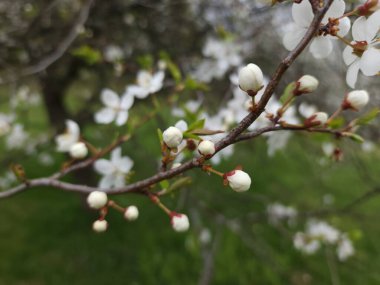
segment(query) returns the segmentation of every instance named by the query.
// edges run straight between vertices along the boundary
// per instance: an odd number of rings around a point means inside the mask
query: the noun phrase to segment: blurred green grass
[[[83,196],[64,192],[56,189],[33,189],[12,198],[0,201],[0,284],[130,284],[197,284],[202,267],[201,245],[196,232],[179,234],[172,231],[167,216],[143,197],[130,195],[114,197],[124,205],[135,204],[140,207],[140,217],[136,222],[128,223],[117,213],[111,212],[108,218],[110,226],[106,234],[94,234],[91,229],[91,224],[97,217],[96,213],[85,208]],[[264,213],[267,202],[278,201],[287,205],[292,205],[301,210],[321,209],[323,195],[332,194],[335,198],[335,207],[342,207],[376,185],[362,178],[352,159],[359,147],[349,144],[345,162],[321,166],[316,162],[322,154],[316,143],[306,144],[307,138],[301,136],[292,139],[286,152],[280,152],[272,158],[267,157],[264,139],[249,143],[242,143],[233,157],[218,168],[225,172],[240,163],[253,176],[252,188],[248,193],[237,194],[224,187],[219,179],[194,170],[190,173],[195,183],[186,190],[187,205],[178,207],[182,194],[164,198],[164,202],[174,209],[187,212],[201,202],[206,205],[206,210],[200,212],[202,226],[209,228],[213,234],[219,232],[220,242],[215,255],[215,275],[213,284],[330,284],[330,274],[323,251],[313,256],[304,256],[293,248],[291,238],[266,223],[266,218],[253,222],[245,218],[248,213]],[[380,199],[375,197],[354,210],[354,215],[337,215],[327,217],[328,221],[344,231],[361,231],[362,238],[355,241],[356,255],[344,263],[335,263],[342,284],[380,284],[380,247],[377,242],[380,231],[378,223]],[[133,142],[125,147],[124,153],[131,155],[135,161],[136,179],[150,175],[157,165],[147,165],[144,158],[147,154],[143,150],[151,144],[151,149],[155,149],[153,140],[146,140],[143,147],[137,149]],[[236,234],[216,221],[217,214],[223,214],[226,219],[242,218],[243,223],[242,234]],[[358,158],[368,167],[367,174],[375,178],[380,169],[377,155],[362,155]],[[35,177],[41,172],[33,166],[33,161],[28,161],[25,167]],[[311,283],[301,283],[302,278],[311,279]],[[299,220],[299,229],[303,230],[303,222]]]

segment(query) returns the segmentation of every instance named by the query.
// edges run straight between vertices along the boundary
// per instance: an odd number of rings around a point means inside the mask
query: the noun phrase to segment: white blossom
[[[164,71],[161,70],[154,74],[152,74],[148,71],[144,70],[142,70],[138,72],[137,77],[137,84],[135,85],[131,85],[126,88],[126,93],[131,95],[139,99],[143,99],[147,97],[151,94],[155,93],[162,89],[163,85],[163,82],[165,75]]]
[[[189,220],[187,216],[185,214],[177,213],[173,213],[171,217],[171,224],[173,228],[176,232],[184,232],[188,230],[190,226]]]
[[[208,156],[209,155],[213,155],[215,152],[215,146],[213,142],[208,140],[204,140],[200,142],[198,146],[198,152],[202,155]]]
[[[283,205],[279,203],[272,203],[274,204],[269,204],[267,207],[267,211],[269,219],[269,220],[272,224],[276,224],[282,220],[287,220],[291,223],[293,222],[297,215],[297,210],[292,207]]]
[[[170,148],[175,148],[179,146],[182,141],[183,137],[182,131],[178,128],[171,126],[162,133],[164,143]]]
[[[108,222],[105,220],[98,220],[94,222],[92,227],[94,231],[98,233],[105,232],[107,230],[108,226]]]
[[[25,146],[26,143],[29,137],[28,133],[24,131],[24,126],[20,124],[14,124],[10,133],[7,137],[6,141],[6,145],[8,149],[19,149]]]
[[[247,191],[250,187],[251,183],[251,179],[249,175],[245,172],[240,170],[234,170],[226,174],[226,178],[228,181],[229,185],[234,191],[238,192],[242,192]]]
[[[107,194],[104,192],[98,191],[94,191],[90,193],[87,198],[87,202],[90,208],[97,209],[99,209],[107,205],[108,199]]]
[[[88,149],[85,143],[81,142],[77,142],[71,147],[69,152],[71,157],[77,159],[81,159],[87,156],[88,152]]]
[[[380,27],[380,11],[377,11],[368,18],[368,19],[362,16],[355,20],[352,29],[353,42],[351,42],[352,46],[347,46],[343,52],[343,57],[345,64],[349,66],[346,75],[346,82],[351,88],[355,88],[359,70],[366,76],[373,76],[380,72],[380,51],[378,47],[380,41],[376,38]]]
[[[255,93],[260,90],[263,86],[263,80],[264,82],[263,74],[260,68],[255,64],[251,63],[241,69],[239,73],[239,85],[242,90],[248,92],[253,92]]]
[[[318,79],[313,76],[309,75],[303,75],[297,82],[297,91],[301,92],[302,93],[310,93],[316,90],[319,84],[319,83]]]
[[[305,126],[314,126],[323,125],[327,122],[328,118],[328,114],[324,112],[317,112],[313,114],[306,120],[305,121]]]
[[[312,22],[314,16],[311,5],[309,1],[303,1],[300,3],[294,3],[292,7],[292,15],[294,22],[289,31],[285,35],[283,39],[283,43],[286,49],[293,50],[300,42]],[[310,46],[310,51],[315,58],[325,58],[330,54],[333,48],[333,44],[331,40],[336,38],[330,35],[325,36],[315,36]],[[326,25],[329,18],[339,18],[345,13],[345,2],[342,0],[334,0],[327,12],[322,20],[322,25]],[[350,20],[346,17],[340,19],[338,27],[339,29],[338,36],[344,37],[349,32],[350,26]]]
[[[99,187],[104,189],[116,187],[116,188],[125,186],[125,180],[126,176],[130,171],[133,166],[133,161],[127,156],[121,157],[121,149],[122,148],[118,147],[111,152],[111,160],[103,159],[99,159],[94,163],[94,167],[97,172],[103,176],[99,183]]]
[[[348,93],[342,104],[344,109],[353,109],[357,111],[363,108],[369,101],[369,96],[366,90],[355,90]]]
[[[319,249],[321,245],[319,241],[314,239],[312,239],[305,234],[301,232],[297,232],[294,236],[293,239],[293,243],[295,248],[307,254],[313,254]]]
[[[137,207],[133,205],[129,206],[128,206],[125,211],[124,214],[125,219],[129,221],[133,221],[137,219],[139,215],[139,212]]]
[[[57,145],[57,151],[62,152],[69,152],[71,147],[76,143],[79,141],[80,135],[80,131],[79,127],[77,123],[71,120],[66,120],[66,129],[65,133],[60,135],[56,136],[55,140]]]
[[[343,235],[343,236],[338,245],[337,250],[337,254],[338,258],[340,261],[344,261],[347,260],[350,256],[354,255],[355,251],[355,250],[350,239],[346,236],[348,235]]]
[[[125,124],[128,119],[129,114],[128,111],[132,107],[134,100],[133,95],[127,92],[123,94],[121,98],[113,91],[109,89],[104,89],[101,94],[101,100],[106,107],[103,108],[95,114],[95,122],[102,124],[108,124],[115,121],[118,126]]]

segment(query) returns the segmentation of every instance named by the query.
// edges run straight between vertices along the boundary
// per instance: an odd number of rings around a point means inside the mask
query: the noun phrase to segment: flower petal
[[[299,4],[295,3],[292,6],[292,16],[294,20],[294,21],[298,26],[307,28],[312,21],[314,15],[313,14],[312,8],[309,2],[310,1],[303,1]]]
[[[306,32],[306,28],[302,28],[296,25],[293,25],[289,32],[287,32],[283,38],[283,44],[286,49],[290,51],[294,49],[298,44],[301,40],[303,36],[304,36]]]
[[[331,52],[333,48],[333,46],[331,40],[328,38],[320,36],[315,38],[314,39],[310,47],[310,51],[313,55],[315,58],[319,59],[327,57]]]
[[[115,119],[116,113],[114,109],[106,107],[102,109],[95,114],[95,122],[101,124],[108,124],[112,122]]]
[[[114,184],[115,179],[115,175],[111,174],[103,176],[99,182],[99,184],[98,186],[103,189],[112,188]]]
[[[380,50],[375,48],[368,48],[363,54],[360,61],[360,68],[364,75],[368,76],[372,76],[377,74],[380,70]]]
[[[357,41],[365,41],[367,40],[366,23],[366,18],[363,16],[362,16],[355,20],[355,21],[352,27],[352,35],[354,40]]]
[[[370,16],[367,20],[367,38],[368,42],[372,41],[376,36],[380,28],[380,10],[378,10]]]
[[[71,120],[66,120],[67,133],[70,134],[73,138],[77,138],[77,140],[79,139],[80,131],[79,125],[75,122]]]
[[[118,108],[120,104],[120,99],[118,95],[113,91],[110,89],[103,89],[101,95],[101,100],[105,106],[113,108]]]
[[[349,65],[353,63],[357,58],[358,60],[358,56],[356,56],[353,52],[353,48],[347,45],[343,52],[343,59],[346,65]]]
[[[104,159],[100,159],[95,161],[94,166],[95,171],[99,173],[100,174],[104,175],[108,175],[114,172],[114,168],[112,164],[109,160]]]
[[[183,132],[185,132],[188,128],[188,124],[183,120],[178,121],[175,125],[175,127],[182,131]]]
[[[130,92],[125,92],[122,97],[121,100],[120,104],[120,108],[124,110],[129,110],[132,106],[134,102],[134,98],[133,94],[129,93]]]
[[[125,186],[125,175],[121,173],[117,173],[114,177],[114,181],[113,183],[115,187],[116,188],[120,188],[124,186]]]
[[[114,162],[114,166],[121,172],[126,174],[130,171],[134,164],[133,160],[127,156],[123,156],[125,157],[120,158]]]
[[[127,93],[128,93],[139,99],[143,99],[147,97],[149,94],[149,90],[146,89],[137,85],[132,85],[127,88]]]
[[[117,164],[117,162],[120,158],[121,160],[121,154],[122,150],[121,147],[118,147],[114,149],[111,153],[111,161],[113,165]]]
[[[329,18],[338,18],[344,14],[345,10],[345,2],[342,0],[334,0],[325,15],[322,21],[322,23],[327,23]]]
[[[346,76],[346,81],[348,85],[352,88],[355,88],[355,86],[357,79],[360,65],[360,61],[359,59],[355,61],[349,66]]]
[[[121,126],[121,125],[125,124],[128,119],[128,112],[126,111],[119,111],[116,117],[116,124],[117,126]]]
[[[151,81],[150,87],[149,89],[150,93],[154,93],[158,91],[162,88],[163,84],[163,82],[165,74],[163,71],[159,71],[153,75],[153,77]]]
[[[348,17],[343,17],[345,18],[340,19],[338,27],[339,28],[338,35],[342,37],[346,36],[348,33],[350,29],[351,25],[351,23]],[[335,38],[334,36],[333,38]]]

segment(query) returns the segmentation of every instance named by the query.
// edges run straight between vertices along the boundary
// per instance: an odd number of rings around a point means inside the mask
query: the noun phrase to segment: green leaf
[[[163,141],[163,137],[162,130],[158,128],[157,130],[157,134],[159,139],[160,144],[162,145]]]
[[[209,90],[209,86],[203,83],[199,82],[192,78],[188,76],[185,81],[184,84],[186,90],[194,91],[195,90],[207,91]]]
[[[345,119],[342,117],[336,117],[338,118],[334,118],[331,122],[330,121],[328,125],[333,129],[338,129],[342,127],[345,123]]]
[[[354,141],[359,143],[363,143],[365,141],[360,135],[353,133],[347,132],[343,132],[342,135],[349,138]]]
[[[196,121],[189,125],[188,130],[185,132],[191,132],[193,130],[197,129],[201,129],[203,128],[205,123],[205,119],[201,119],[201,120]]]
[[[185,132],[184,134],[183,132],[183,137],[185,138],[197,140],[201,140],[201,139],[198,135],[187,132]]]
[[[168,180],[163,180],[159,182],[159,184],[162,190],[163,189],[167,190],[169,188],[170,184]]]
[[[137,60],[137,62],[141,67],[142,68],[147,70],[152,69],[154,61],[154,59],[152,55],[148,54],[147,55],[143,55],[138,57]]]
[[[183,177],[178,179],[168,187],[165,187],[166,190],[162,193],[163,195],[168,194],[181,189],[182,188],[191,184],[192,183],[192,179],[189,177]],[[164,181],[166,181],[165,179]]]
[[[83,45],[80,47],[75,49],[71,52],[73,56],[74,56],[81,59],[90,65],[93,65],[100,62],[102,59],[102,57],[101,52],[87,45]]]
[[[200,129],[195,129],[191,131],[191,134],[200,135],[200,136],[203,135],[212,135],[216,134],[225,133],[225,131],[219,130]]]
[[[296,83],[294,82],[290,82],[292,83],[288,84],[280,98],[280,101],[283,105],[292,95],[293,97],[293,90],[295,89]]]
[[[380,111],[380,109],[379,108],[375,108],[370,111],[357,119],[355,122],[356,125],[366,125],[370,123],[372,121],[379,115]]]
[[[180,83],[182,79],[182,76],[180,70],[176,64],[172,61],[168,53],[161,51],[160,54],[160,58],[165,62],[170,73],[173,78],[176,82],[176,83]]]

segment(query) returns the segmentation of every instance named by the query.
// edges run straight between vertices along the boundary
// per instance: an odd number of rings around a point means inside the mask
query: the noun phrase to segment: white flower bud
[[[310,75],[304,75],[297,81],[298,87],[297,85],[297,90],[299,94],[310,93],[316,90],[319,84],[319,81],[314,77]]]
[[[99,233],[104,232],[107,230],[108,226],[108,222],[105,220],[98,220],[94,222],[92,227],[94,231]]]
[[[208,140],[204,140],[200,142],[198,146],[198,151],[200,154],[205,156],[212,155],[215,153],[215,146],[213,142]]]
[[[226,179],[228,180],[229,184],[229,185],[234,191],[238,192],[242,192],[247,191],[250,187],[251,183],[251,179],[249,175],[245,172],[240,170],[234,170],[226,174]]]
[[[182,132],[178,128],[171,126],[163,132],[163,140],[168,147],[170,148],[174,148],[178,146],[181,142],[183,138],[183,136]]]
[[[77,159],[81,159],[87,156],[88,152],[87,146],[82,142],[78,142],[71,146],[69,153],[70,152],[70,157]]]
[[[328,114],[324,112],[316,112],[307,119],[305,121],[304,125],[307,126],[314,126],[323,125],[327,122],[328,118]]]
[[[94,209],[99,209],[103,207],[107,204],[108,200],[107,195],[105,192],[98,191],[94,191],[89,194],[87,198],[87,202],[89,206],[90,207]]]
[[[188,230],[190,226],[189,220],[187,216],[184,214],[177,213],[173,213],[172,217],[171,218],[171,223],[174,230],[178,232],[184,232]]]
[[[129,221],[133,221],[137,219],[139,215],[139,212],[137,207],[132,205],[133,206],[129,206],[124,213],[124,217]]]
[[[177,162],[178,163],[173,163],[173,166],[172,164],[171,169],[177,168],[178,167],[182,165],[181,163]]]
[[[251,92],[256,93],[262,88],[263,84],[263,74],[261,70],[257,65],[251,63],[246,66],[242,68],[239,72],[238,79],[239,77],[239,85],[242,90],[248,93]]]
[[[365,106],[368,102],[369,100],[369,96],[366,90],[355,90],[348,93],[343,103],[343,109],[350,109],[359,110]]]

